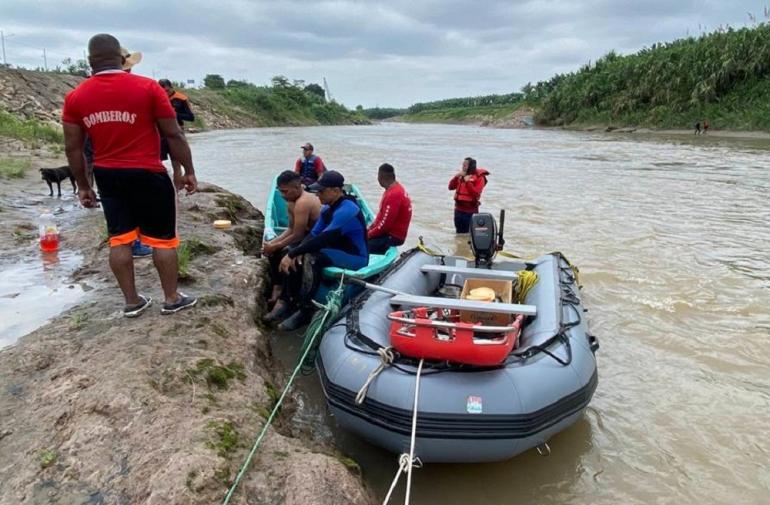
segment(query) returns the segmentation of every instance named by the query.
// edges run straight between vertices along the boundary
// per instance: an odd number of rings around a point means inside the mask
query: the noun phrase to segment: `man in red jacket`
[[[461,170],[449,181],[448,190],[455,190],[455,201],[454,222],[457,233],[469,233],[471,217],[474,213],[478,213],[480,204],[480,198],[487,181],[488,170],[481,168],[477,168],[475,159],[468,157],[464,159]]]
[[[379,211],[375,219],[368,229],[367,234],[369,252],[373,254],[384,254],[389,247],[402,245],[405,241],[412,216],[412,208],[411,201],[403,186],[396,180],[394,167],[386,162],[378,168],[378,182],[385,190],[380,205]]]

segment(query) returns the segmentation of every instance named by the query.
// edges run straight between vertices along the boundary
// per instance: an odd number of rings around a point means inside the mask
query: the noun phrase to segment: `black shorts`
[[[128,244],[139,238],[146,245],[158,248],[176,248],[179,242],[176,230],[176,190],[167,172],[155,172],[144,169],[123,169],[94,167],[94,172],[104,213],[107,223],[109,238],[111,247]]]

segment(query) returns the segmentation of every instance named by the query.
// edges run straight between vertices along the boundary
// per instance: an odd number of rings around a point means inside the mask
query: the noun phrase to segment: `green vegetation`
[[[520,93],[511,93],[504,95],[495,95],[497,94],[483,96],[462,98],[455,98],[423,103],[416,103],[408,108],[408,114],[415,114],[426,111],[437,111],[451,109],[509,106],[516,105],[522,100],[523,95]]]
[[[361,468],[359,464],[352,458],[348,456],[341,454],[336,455],[337,460],[341,462],[349,471],[357,475],[361,475]]]
[[[281,393],[271,382],[265,381],[264,383],[266,392],[268,397],[268,402],[264,405],[254,404],[253,408],[258,414],[266,420],[269,419],[271,413],[277,404],[279,399],[280,399]]]
[[[546,125],[584,124],[599,123],[689,128],[695,121],[707,119],[718,128],[751,129],[770,129],[770,25],[764,23],[752,28],[722,29],[696,38],[692,37],[655,45],[631,55],[621,56],[612,51],[594,63],[585,65],[577,72],[556,75],[550,80],[524,86],[525,100],[539,109],[537,119]]]
[[[84,312],[74,312],[70,317],[70,328],[76,330],[83,328],[89,319],[89,315]]]
[[[58,458],[58,454],[56,452],[49,450],[45,450],[41,452],[40,459],[40,465],[42,469],[48,468],[56,462]]]
[[[57,143],[61,144],[63,141],[63,133],[57,128],[43,124],[38,121],[31,119],[20,119],[3,110],[0,110],[0,136],[5,136],[33,143]]]
[[[367,117],[371,119],[380,120],[403,115],[407,113],[407,109],[391,108],[382,108],[378,107],[365,109],[359,105],[356,110],[360,112]]]
[[[412,114],[406,114],[398,119],[407,122],[461,123],[478,122],[495,119],[501,119],[511,115],[520,107],[520,103],[515,105],[487,106],[474,107],[470,106],[443,109],[427,110]]]
[[[458,123],[479,122],[496,119],[502,119],[512,114],[521,106],[523,95],[519,93],[511,93],[504,95],[491,95],[463,98],[455,98],[415,104],[406,109],[391,109],[383,108],[365,109],[361,112],[372,119],[383,119],[396,116],[400,121],[415,122]]]
[[[755,27],[738,29],[727,28],[699,36],[654,45],[631,55],[622,56],[612,52],[595,62],[585,65],[576,72],[555,75],[549,80],[523,86],[522,93],[453,99],[416,104],[406,109],[359,109],[361,113],[373,119],[397,118],[404,121],[460,123],[504,119],[523,105],[536,109],[538,123],[551,126],[608,124],[674,128],[689,128],[697,121],[708,119],[712,126],[739,130],[770,129],[770,23],[761,23]]]
[[[235,195],[230,194],[228,195],[223,195],[216,198],[217,205],[225,210],[225,215],[232,223],[236,223],[239,221],[238,217],[238,213],[247,209],[247,207],[243,199]]]
[[[189,270],[190,262],[193,258],[203,255],[208,255],[213,254],[219,250],[218,247],[209,245],[202,242],[198,239],[193,237],[188,240],[182,241],[177,249],[178,265],[178,275],[179,279],[187,280],[191,278]]]
[[[228,421],[210,421],[206,426],[213,434],[216,440],[207,442],[207,447],[215,451],[220,457],[227,458],[234,452],[237,447],[238,441],[238,434],[232,422]]]
[[[199,296],[199,304],[204,307],[211,306],[216,306],[225,305],[234,306],[234,302],[231,296],[223,294],[217,293],[212,294],[207,294]]]
[[[233,80],[225,81],[223,77],[216,74],[209,74],[204,80],[205,88],[201,90],[189,89],[185,91],[193,103],[240,123],[260,126],[356,124],[369,122],[361,112],[353,112],[334,101],[327,101],[322,87],[317,84],[306,84],[300,80],[290,81],[284,76],[273,77],[271,86],[259,86],[245,81]]]
[[[29,160],[22,160],[0,159],[0,178],[4,178],[8,179],[13,178],[23,178],[26,171],[30,166]]]
[[[243,365],[236,362],[232,362],[226,365],[213,359],[207,358],[197,361],[196,368],[187,370],[188,375],[194,380],[202,378],[210,388],[214,387],[218,389],[228,389],[230,380],[237,379],[243,381],[246,377]]]

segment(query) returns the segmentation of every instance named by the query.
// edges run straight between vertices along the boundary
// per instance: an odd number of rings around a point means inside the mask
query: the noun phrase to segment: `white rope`
[[[407,473],[407,480],[405,500],[405,505],[409,505],[410,500],[412,467],[422,467],[422,463],[419,459],[414,457],[415,442],[416,434],[416,426],[419,396],[419,390],[421,371],[424,360],[421,359],[417,370],[414,399],[411,435],[410,442],[410,450],[409,454],[403,453],[399,456],[399,467],[393,480],[383,503],[383,505],[387,505],[403,471]]]
[[[366,381],[357,394],[354,402],[359,406],[365,400],[368,389],[370,385],[379,374],[386,368],[391,365],[394,360],[394,356],[392,347],[388,347],[384,348],[379,348],[377,351],[381,358],[381,362],[376,369],[373,370],[369,375]]]
[[[409,464],[408,454],[402,453],[399,458],[399,467],[396,473],[392,482],[389,490],[383,502],[383,505],[387,505],[394,490],[399,480],[402,473],[406,471],[406,469]]]
[[[414,451],[415,447],[416,429],[418,406],[421,371],[423,365],[424,359],[421,359],[418,367],[416,381],[414,399],[413,414],[411,435],[409,461],[410,463],[408,467],[407,476],[407,483],[405,505],[409,505],[410,498],[411,484],[412,469],[414,465]]]

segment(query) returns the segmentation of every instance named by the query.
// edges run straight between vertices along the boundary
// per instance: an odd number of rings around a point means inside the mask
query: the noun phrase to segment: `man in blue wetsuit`
[[[334,266],[345,269],[355,270],[365,267],[368,263],[367,233],[364,216],[355,198],[346,194],[343,189],[344,177],[336,171],[328,171],[323,173],[317,182],[308,187],[309,191],[317,193],[322,205],[320,216],[313,228],[300,244],[290,248],[288,253],[281,262],[279,269],[286,274],[284,286],[281,296],[284,301],[294,306],[297,310],[279,325],[280,330],[293,330],[308,323],[314,311],[311,301],[320,283],[323,267]]]

